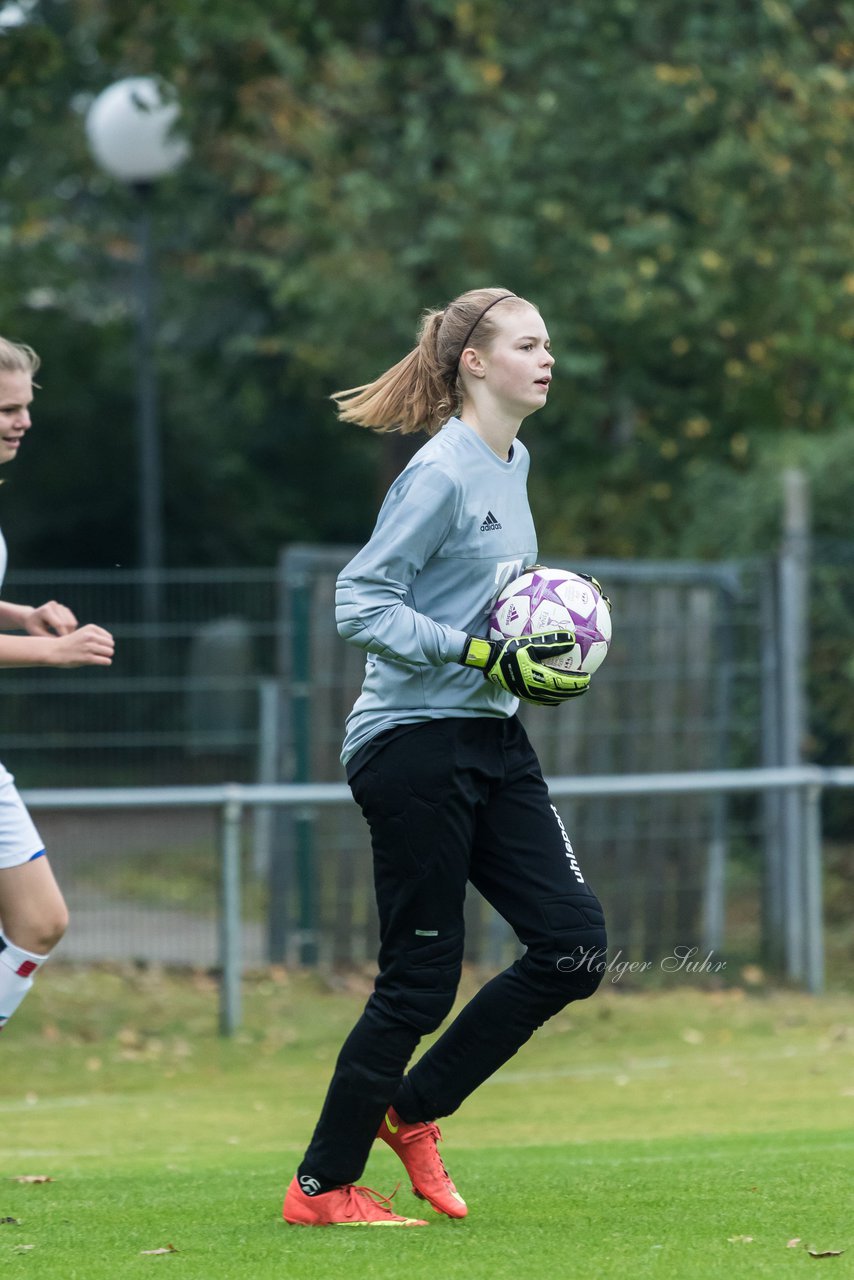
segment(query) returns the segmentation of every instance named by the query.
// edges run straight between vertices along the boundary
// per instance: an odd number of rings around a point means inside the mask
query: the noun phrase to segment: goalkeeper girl
[[[427,1225],[393,1212],[387,1200],[357,1185],[376,1136],[399,1154],[416,1194],[437,1212],[461,1219],[468,1210],[439,1156],[437,1118],[450,1114],[525,1043],[538,1027],[572,1001],[593,995],[601,975],[583,957],[602,953],[606,944],[602,909],[580,870],[517,712],[518,699],[554,706],[585,692],[590,677],[543,666],[543,659],[572,649],[573,634],[560,632],[503,642],[484,640],[490,608],[501,587],[537,560],[537,541],[525,491],[529,454],[517,437],[522,420],[546,404],[554,361],[545,324],[535,306],[505,289],[472,290],[423,320],[417,348],[374,382],[336,395],[340,419],[380,431],[425,432],[431,437],[392,484],[369,542],[337,579],[336,616],[340,635],[368,652],[364,685],[347,722],[342,758],[351,788],[371,830],[381,942],[376,987],[340,1053],[316,1129],[284,1200],[283,1217],[292,1224]],[[481,988],[416,1064],[406,1071],[420,1038],[437,1030],[452,1008],[463,960],[465,891],[469,880],[511,925],[526,952]]]
[[[0,1030],[32,987],[33,976],[64,933],[68,916],[62,894],[55,880],[40,837],[6,769],[0,763]],[[71,610],[53,601],[34,607],[0,601],[0,632],[25,632],[21,635],[0,634],[0,667],[69,667],[111,664],[114,639],[106,630],[94,625],[79,627]],[[31,348],[0,338],[0,464],[13,461],[31,424],[29,409],[33,396],[33,378],[40,361]],[[0,534],[0,585],[6,569],[6,546]]]

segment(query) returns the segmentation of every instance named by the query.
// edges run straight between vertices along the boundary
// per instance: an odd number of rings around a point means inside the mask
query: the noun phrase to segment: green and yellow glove
[[[590,681],[589,673],[568,672],[544,665],[544,659],[560,656],[575,647],[575,635],[568,631],[557,631],[494,641],[478,637],[468,637],[460,660],[461,665],[481,670],[486,678],[516,697],[538,705],[554,706],[586,692]]]

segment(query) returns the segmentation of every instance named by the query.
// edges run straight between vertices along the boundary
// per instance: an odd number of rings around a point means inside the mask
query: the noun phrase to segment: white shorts
[[[14,784],[13,776],[0,763],[0,869],[16,866],[28,862],[44,851],[44,844]]]

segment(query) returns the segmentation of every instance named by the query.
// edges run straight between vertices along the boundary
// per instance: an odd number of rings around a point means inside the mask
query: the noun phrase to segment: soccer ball
[[[594,673],[606,657],[611,637],[611,617],[607,604],[592,583],[574,572],[538,566],[529,570],[502,590],[492,609],[489,636],[491,640],[506,639],[546,631],[571,630],[576,634],[576,645],[570,652],[547,660],[546,664],[562,670]]]

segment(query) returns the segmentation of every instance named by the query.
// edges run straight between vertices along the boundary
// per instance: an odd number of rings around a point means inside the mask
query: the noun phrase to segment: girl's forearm
[[[25,628],[27,618],[33,613],[33,606],[25,605],[20,605],[5,601],[0,601],[0,631],[16,630]]]
[[[20,636],[0,635],[0,668],[42,666],[52,666],[56,650],[57,638],[45,636]]]

